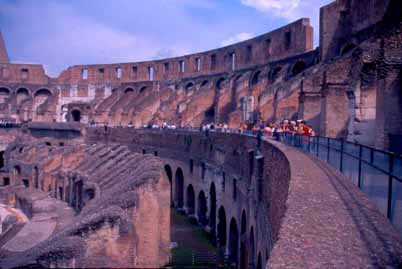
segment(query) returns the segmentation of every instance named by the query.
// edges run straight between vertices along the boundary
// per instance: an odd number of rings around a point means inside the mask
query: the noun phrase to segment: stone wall
[[[149,155],[156,155],[163,160],[168,177],[171,182],[172,202],[178,210],[183,211],[197,221],[216,237],[219,249],[228,256],[232,262],[262,268],[279,268],[296,266],[300,268],[323,267],[358,267],[382,265],[400,264],[402,247],[400,239],[393,240],[384,239],[399,237],[398,233],[378,210],[375,205],[346,178],[315,158],[271,141],[262,141],[260,148],[256,138],[234,134],[209,132],[205,133],[180,131],[140,130],[117,128],[111,128],[106,131],[100,128],[92,128],[87,131],[87,143],[97,142],[127,145],[131,150]],[[224,212],[226,227],[222,236],[222,222],[218,212]],[[230,232],[229,223],[233,223],[237,230],[237,235]],[[202,194],[206,194],[206,205],[198,199]],[[207,209],[205,213],[200,211],[205,205]],[[367,249],[367,244],[378,247]],[[371,260],[372,255],[379,258],[375,261]],[[213,192],[217,200],[211,199]],[[399,258],[392,260],[390,256]]]
[[[91,123],[114,125],[131,125],[138,127],[148,124],[161,124],[165,122],[179,126],[199,126],[210,122],[225,123],[236,129],[245,122],[255,123],[261,120],[267,122],[278,122],[286,118],[291,120],[304,119],[311,125],[317,134],[346,139],[367,145],[400,152],[398,141],[401,130],[399,122],[385,123],[382,118],[391,120],[394,114],[397,119],[398,100],[392,97],[398,92],[399,86],[401,17],[399,13],[397,0],[383,1],[372,0],[365,2],[350,0],[339,0],[321,8],[320,48],[312,49],[312,29],[308,19],[301,19],[269,33],[237,44],[214,50],[175,58],[137,63],[74,66],[67,69],[57,78],[48,78],[39,65],[0,64],[7,76],[0,77],[0,118],[21,122],[31,121],[52,122],[79,121],[86,124]],[[387,116],[382,116],[384,104],[389,103]],[[384,76],[390,68],[395,70],[389,73],[384,82]],[[377,132],[376,139],[369,134]],[[148,76],[152,66],[152,79]],[[383,96],[385,86],[387,90]]]
[[[122,146],[116,145],[108,147],[103,145],[88,146],[78,145],[53,146],[43,145],[11,145],[7,151],[7,168],[12,179],[10,185],[0,187],[2,193],[8,193],[4,200],[22,209],[31,219],[23,229],[40,229],[41,235],[23,248],[15,246],[21,246],[26,237],[18,233],[0,249],[0,256],[5,257],[1,262],[1,267],[8,268],[19,266],[37,266],[50,267],[54,266],[83,267],[131,267],[154,268],[167,264],[170,253],[170,204],[169,185],[160,162],[156,158],[132,153]],[[44,220],[48,218],[48,225],[40,228],[38,217]],[[58,208],[56,216],[52,210],[56,204]],[[68,215],[65,211],[71,212],[75,211],[76,216]],[[14,199],[9,197],[14,191],[16,195]],[[61,132],[55,128],[54,133]],[[124,163],[122,159],[131,160]]]

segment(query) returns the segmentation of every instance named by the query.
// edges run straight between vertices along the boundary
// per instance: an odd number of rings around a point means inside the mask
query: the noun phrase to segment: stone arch
[[[141,87],[139,93],[141,93],[146,92],[144,91],[148,88],[146,86],[142,86],[144,87]]]
[[[257,261],[257,267],[255,268],[259,269],[262,269],[263,268],[262,263],[261,253],[259,251]]]
[[[12,176],[13,180],[13,184],[17,184],[15,183],[19,184],[16,182],[19,182],[19,178],[21,174],[21,167],[18,165],[16,165],[14,166],[12,172],[13,170]]]
[[[260,79],[260,77],[261,71],[259,70],[255,72],[252,77],[250,81],[251,86],[252,85],[255,85],[259,83]]]
[[[238,82],[243,76],[243,74],[239,74],[235,76],[234,81],[234,82]]]
[[[80,122],[81,120],[81,111],[78,109],[73,109],[71,112],[71,120],[74,122]]]
[[[52,93],[47,89],[43,88],[36,91],[34,95],[34,101],[35,107],[36,107],[44,103],[48,100],[48,98],[52,96]]]
[[[48,89],[44,88],[37,90],[34,95],[34,97],[42,96],[46,96],[48,97],[52,95],[52,94]]]
[[[218,246],[224,249],[226,247],[227,241],[227,228],[226,215],[225,210],[223,206],[221,206],[218,211],[218,227],[217,232]]]
[[[255,260],[255,244],[254,233],[254,229],[255,228],[251,227],[249,235],[249,264],[251,268],[254,268]]]
[[[214,182],[212,182],[210,186],[209,197],[210,203],[210,205],[209,226],[211,230],[211,234],[212,234],[214,239],[216,232],[216,190],[216,188]]]
[[[82,207],[83,195],[83,181],[81,180],[74,182],[73,187],[73,207],[74,207],[76,211],[80,211]]]
[[[305,70],[307,66],[305,62],[306,61],[300,60],[296,62],[292,67],[292,71],[291,71],[293,76],[295,76],[299,74]]]
[[[9,89],[5,87],[0,87],[0,103],[4,103],[6,99],[7,98],[8,98],[11,92],[10,89]]]
[[[200,224],[204,226],[208,224],[207,211],[207,202],[206,197],[204,191],[200,191],[198,197],[197,210],[198,220]]]
[[[346,44],[341,48],[340,52],[340,56],[343,56],[353,51],[357,48],[357,45],[355,43],[351,42]]]
[[[29,179],[23,178],[25,179],[21,179],[23,180],[21,181],[23,186],[26,188],[29,188],[30,187],[30,183]]]
[[[170,185],[170,195],[171,207],[173,204],[173,196],[172,179],[173,175],[172,168],[171,169],[170,165],[166,164],[164,167],[166,175],[167,175]]]
[[[224,87],[224,82],[225,84],[226,78],[224,77],[222,77],[218,79],[216,83],[216,88],[220,90],[221,89]]]
[[[40,185],[39,187],[39,172],[38,167],[35,166],[34,168],[33,175],[35,188],[39,189]]]
[[[229,261],[232,267],[237,268],[238,262],[238,258],[239,238],[239,233],[237,223],[235,219],[236,218],[232,218],[230,222],[229,235]]]
[[[20,104],[21,103],[30,96],[29,93],[28,89],[24,88],[19,88],[16,92],[16,96],[17,104]]]
[[[3,168],[5,164],[5,160],[4,157],[5,151],[0,151],[0,168]]]
[[[241,220],[240,239],[240,267],[241,269],[246,268],[248,268],[249,262],[249,251],[247,236],[247,221],[246,212],[244,209],[242,212]]]
[[[134,89],[130,87],[126,88],[124,92],[126,94],[135,92],[134,91]]]
[[[210,82],[208,80],[204,80],[204,82],[203,80],[200,86],[203,87],[208,86],[206,85]]]
[[[242,211],[241,222],[241,235],[242,235],[246,234],[247,228],[247,219],[245,210]]]
[[[279,77],[282,70],[282,66],[276,66],[270,73],[270,77],[269,75],[270,81],[275,82]]]
[[[175,179],[175,204],[178,209],[183,208],[184,198],[184,177],[182,169],[180,167],[176,170]]]
[[[187,188],[186,195],[186,204],[187,214],[189,215],[193,215],[195,212],[195,194],[194,189],[192,185],[193,184],[189,184]]]
[[[89,189],[85,189],[84,194],[84,205],[88,203],[91,200],[95,198],[96,193],[94,188],[87,188]]]
[[[248,268],[249,263],[248,258],[249,260],[249,255],[247,245],[246,245],[247,243],[243,241],[240,244],[240,269],[244,269]]]
[[[194,85],[194,83],[192,82],[188,82],[185,86],[185,91],[189,91],[193,89]]]

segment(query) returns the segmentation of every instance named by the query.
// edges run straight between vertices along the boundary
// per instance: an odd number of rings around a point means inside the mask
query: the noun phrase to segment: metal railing
[[[378,207],[383,214],[388,217],[392,224],[402,233],[402,156],[359,144],[338,139],[317,136],[311,137],[297,134],[285,133],[281,133],[277,138],[286,144],[296,147],[307,153],[315,156],[326,162],[341,172],[347,177],[367,195]]]

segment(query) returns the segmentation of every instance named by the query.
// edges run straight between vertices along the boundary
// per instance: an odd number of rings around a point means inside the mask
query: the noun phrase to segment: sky
[[[239,42],[276,29],[303,17],[310,18],[314,31],[314,45],[318,45],[319,8],[333,0],[0,0],[0,29],[5,40],[11,62],[43,64],[47,74],[56,78],[61,71],[72,65],[114,63],[129,62],[159,59],[204,51]]]

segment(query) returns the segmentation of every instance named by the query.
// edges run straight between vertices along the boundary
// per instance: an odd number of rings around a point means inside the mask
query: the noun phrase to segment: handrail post
[[[344,141],[345,140],[341,139],[341,143],[340,156],[340,171],[343,172],[343,157],[344,145]]]
[[[392,177],[394,162],[394,155],[391,153],[389,156],[389,170],[388,189],[388,195],[387,212],[387,216],[390,220],[391,219],[392,197],[392,193],[393,185],[392,187],[393,179],[393,175]]]
[[[359,145],[359,157],[358,172],[358,186],[361,190],[361,177],[362,161],[362,145]]]

